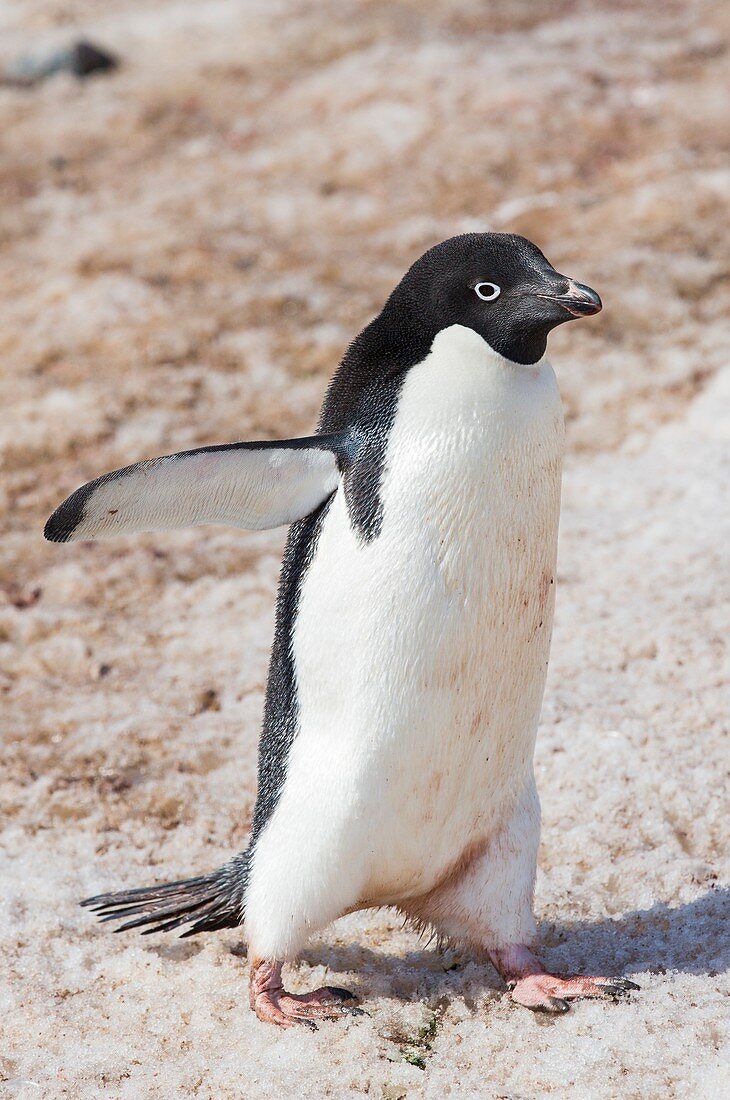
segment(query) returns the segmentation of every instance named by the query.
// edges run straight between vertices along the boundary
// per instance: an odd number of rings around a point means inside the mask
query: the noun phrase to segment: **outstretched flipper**
[[[323,503],[336,489],[340,479],[339,461],[346,447],[346,436],[338,435],[265,442],[247,442],[212,446],[148,460],[106,474],[78,488],[52,513],[43,532],[48,541],[62,542],[108,538],[118,534],[215,524],[222,524],[254,530],[271,528],[299,521]]]

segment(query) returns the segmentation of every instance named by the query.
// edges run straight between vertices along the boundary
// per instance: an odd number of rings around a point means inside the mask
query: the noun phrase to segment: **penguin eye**
[[[485,301],[493,301],[500,295],[501,289],[497,284],[485,281],[479,281],[474,287],[475,292],[479,298]]]

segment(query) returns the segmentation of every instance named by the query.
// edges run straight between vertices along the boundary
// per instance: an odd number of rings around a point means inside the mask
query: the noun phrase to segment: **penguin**
[[[217,523],[252,529],[290,525],[281,571],[258,763],[258,789],[248,847],[217,870],[197,877],[92,897],[81,902],[105,920],[148,934],[184,927],[183,936],[242,925],[248,949],[250,1005],[260,1019],[286,1028],[361,1011],[352,992],[329,986],[296,996],[283,986],[282,966],[296,958],[310,936],[346,913],[381,906],[396,907],[409,921],[489,958],[519,1005],[559,1013],[578,997],[622,997],[638,986],[624,978],[549,974],[534,953],[533,895],[541,821],[532,759],[551,641],[564,434],[561,398],[546,352],[548,333],[560,324],[600,312],[600,295],[556,270],[536,245],[518,235],[486,232],[456,236],[431,248],[410,267],[379,313],[350,344],[327,390],[315,435],[306,438],[209,446],[146,461],[106,474],[71,493],[45,524],[45,538],[57,542],[107,538],[118,534]]]

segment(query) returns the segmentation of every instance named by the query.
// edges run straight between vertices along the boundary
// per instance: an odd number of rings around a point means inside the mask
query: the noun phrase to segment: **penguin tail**
[[[114,932],[140,928],[143,935],[169,931],[187,924],[191,926],[181,933],[182,938],[206,931],[236,927],[243,922],[250,855],[247,851],[235,857],[217,871],[204,876],[118,892],[98,895],[83,900],[80,904],[98,915],[101,922],[124,921]]]

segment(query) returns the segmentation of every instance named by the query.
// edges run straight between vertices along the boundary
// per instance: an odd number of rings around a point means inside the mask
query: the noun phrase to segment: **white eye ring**
[[[501,289],[498,285],[491,282],[481,281],[474,286],[475,292],[479,298],[485,301],[492,301],[499,297]]]

